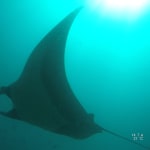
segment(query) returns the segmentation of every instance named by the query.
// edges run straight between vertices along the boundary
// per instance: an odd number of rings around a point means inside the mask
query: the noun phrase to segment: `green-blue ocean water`
[[[137,142],[148,146],[150,142],[150,40],[150,28],[150,12],[146,10],[136,21],[129,23],[122,19],[118,20],[100,15],[93,12],[89,8],[84,8],[77,17],[70,31],[66,47],[65,61],[67,77],[71,87],[80,102],[89,113],[94,113],[96,122],[105,128],[124,136],[132,140],[132,134],[143,134],[143,141],[138,138]],[[27,60],[33,49],[44,36],[60,21],[73,10],[79,6],[85,4],[85,1],[73,0],[74,1],[64,0],[54,0],[56,1],[40,0],[36,1],[34,0],[1,0],[0,3],[0,86],[8,85],[16,80],[19,76]],[[34,126],[21,122],[13,120],[0,116],[0,150],[42,150],[79,150],[83,149],[90,150],[142,150],[142,148],[104,132],[93,136],[85,140],[76,140],[45,131]],[[0,96],[0,111],[6,111],[12,108],[12,102],[5,96]]]

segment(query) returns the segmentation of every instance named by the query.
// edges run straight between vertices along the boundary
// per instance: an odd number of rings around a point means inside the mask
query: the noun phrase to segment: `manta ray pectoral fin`
[[[18,117],[18,113],[17,113],[15,108],[13,109],[8,112],[0,112],[0,114],[6,117],[13,118],[11,119],[21,120],[19,116]]]
[[[90,120],[94,122],[94,114],[90,113],[89,116]]]

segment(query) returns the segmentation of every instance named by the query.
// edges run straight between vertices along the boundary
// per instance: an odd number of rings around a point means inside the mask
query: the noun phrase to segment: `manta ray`
[[[72,12],[67,16],[50,31],[40,42],[34,49],[27,61],[23,70],[19,78],[14,82],[8,86],[4,86],[0,88],[0,94],[4,94],[8,96],[11,100],[13,104],[13,109],[8,112],[0,112],[0,114],[10,118],[15,119],[26,122],[52,132],[74,138],[75,139],[84,139],[89,137],[97,133],[105,131],[118,137],[138,145],[144,148],[149,149],[149,148],[139,143],[133,141],[104,128],[97,124],[94,120],[94,114],[89,114],[85,109],[80,103],[73,92],[67,79],[65,69],[64,58],[65,50],[67,39],[71,26],[77,15],[83,7],[79,7]]]

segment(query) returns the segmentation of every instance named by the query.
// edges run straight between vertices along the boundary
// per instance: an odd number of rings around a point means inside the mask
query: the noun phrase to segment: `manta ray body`
[[[1,88],[1,92],[7,95],[12,101],[14,105],[14,109],[7,113],[0,113],[12,118],[18,119],[35,125],[47,130],[75,138],[84,138],[96,133],[101,132],[102,128],[94,122],[94,114],[88,114],[79,102],[72,91],[66,77],[64,61],[64,57],[66,42],[70,28],[75,18],[81,9],[82,8],[78,8],[70,14],[65,18],[48,33],[34,49],[25,66],[21,75],[18,80],[9,86]]]

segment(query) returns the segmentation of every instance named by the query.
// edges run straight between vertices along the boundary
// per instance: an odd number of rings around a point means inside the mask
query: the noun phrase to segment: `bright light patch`
[[[90,0],[89,3],[89,4],[92,9],[97,10],[104,13],[104,14],[108,14],[119,17],[123,17],[122,16],[130,18],[135,18],[145,10],[145,9],[149,4],[149,0]]]

